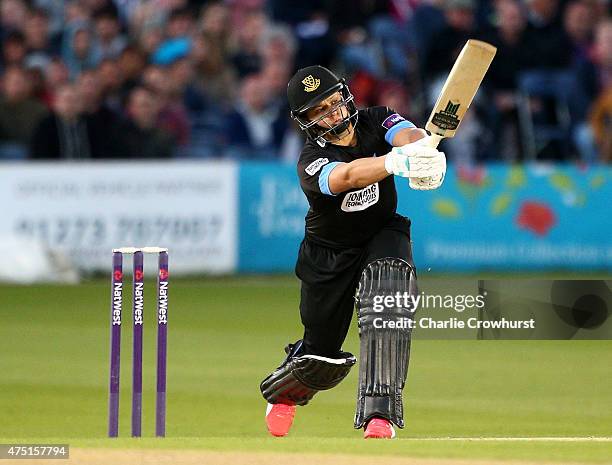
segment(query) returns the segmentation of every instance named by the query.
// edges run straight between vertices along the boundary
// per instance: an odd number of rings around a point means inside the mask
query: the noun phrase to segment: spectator
[[[27,52],[25,37],[20,31],[13,31],[7,35],[2,44],[2,67],[8,67],[13,65],[20,66],[24,64],[24,63]]]
[[[156,22],[151,22],[143,26],[136,35],[137,39],[137,46],[147,55],[152,55],[160,46],[164,39],[164,31],[162,25]]]
[[[446,23],[444,11],[444,4],[446,0],[424,0],[415,8],[414,13],[409,21],[409,27],[413,31],[419,61],[424,61],[425,57],[425,53],[429,47],[432,37],[437,34],[445,27]]]
[[[42,104],[46,102],[45,100],[47,96],[45,81],[44,68],[36,66],[38,67],[30,67],[27,71],[27,79],[30,83],[31,89],[31,96],[36,100]]]
[[[131,91],[128,99],[127,112],[128,118],[122,130],[125,155],[131,158],[171,158],[174,147],[173,140],[169,134],[157,127],[157,122],[159,115],[159,103],[154,93],[144,87],[137,87]]]
[[[168,39],[185,38],[189,37],[192,33],[195,25],[195,20],[190,9],[186,8],[179,8],[172,11],[169,16],[166,27],[166,36]]]
[[[423,68],[425,78],[429,81],[434,80],[445,79],[448,72],[450,70],[466,41],[475,35],[474,16],[475,0],[447,0],[444,11],[446,23],[444,27],[438,32],[432,35],[425,57]],[[434,96],[430,96],[430,101],[435,100]],[[436,97],[438,88],[436,88]]]
[[[590,116],[590,122],[594,138],[599,154],[599,160],[608,163],[612,162],[612,86],[609,86],[594,102]]]
[[[118,142],[119,126],[120,121],[118,114],[107,106],[104,101],[99,74],[94,70],[88,70],[80,74],[77,83],[78,89],[82,104],[83,114],[87,128],[87,133],[91,149],[91,156],[94,158],[113,158],[122,155],[120,146]]]
[[[372,75],[362,70],[360,70],[353,74],[353,76],[350,82],[350,89],[354,96],[355,102],[358,107],[364,107],[373,106],[377,96],[375,95],[377,91],[377,87],[380,81]]]
[[[594,8],[596,17],[601,19],[605,18],[609,18],[612,13],[612,3],[608,0],[591,0],[592,6]]]
[[[105,100],[107,106],[117,112],[121,112],[126,98],[126,90],[124,87],[125,82],[122,70],[117,60],[110,59],[106,59],[101,62],[97,68],[100,80],[100,83]]]
[[[227,133],[226,140],[230,147],[228,154],[233,157],[258,158],[276,158],[288,128],[287,115],[280,112],[278,108],[269,105],[270,88],[260,75],[251,75],[243,80],[240,90],[240,99],[236,104],[234,110],[228,115],[226,126]]]
[[[285,128],[286,134],[282,135],[283,139],[279,149],[281,157],[286,160],[292,158],[293,154],[298,153],[300,148],[303,144],[303,136],[302,131],[295,130],[293,123],[289,115],[289,108],[286,96],[287,88],[287,84],[292,74],[291,61],[271,61],[266,63],[261,73],[261,78],[266,84],[269,90],[268,104],[272,112],[275,108],[279,113],[279,120],[274,124],[280,128]],[[281,118],[285,118],[285,126],[282,122]]]
[[[199,21],[199,27],[201,32],[213,43],[218,47],[224,56],[228,51],[229,47],[230,27],[229,13],[226,5],[221,1],[211,1],[202,8]]]
[[[22,0],[3,0],[0,4],[0,31],[4,32],[8,31],[23,30],[23,29],[27,15],[27,8],[26,3]],[[5,36],[0,38],[5,39]]]
[[[295,26],[311,17],[314,10],[322,10],[324,3],[322,0],[312,0],[308,2],[305,2],[297,0],[271,0],[268,2],[272,14],[272,18],[276,21],[289,24]]]
[[[397,67],[392,64],[388,59],[387,52],[395,53],[399,50],[393,47],[387,39],[387,37],[382,37],[382,34],[378,34],[380,28],[376,28],[377,32],[375,40],[371,40],[368,36],[366,31],[361,27],[353,27],[342,31],[337,35],[340,46],[339,53],[343,66],[350,72],[355,72],[364,71],[373,76],[378,78],[382,78],[385,72],[385,61],[389,64],[391,69],[397,72],[398,68],[402,69],[398,72],[405,77],[405,65],[407,61],[403,46],[399,52],[403,56]],[[400,37],[397,41],[401,42],[403,41]],[[382,49],[383,54],[379,53]]]
[[[260,54],[262,58],[262,66],[264,67],[269,64],[280,63],[288,67],[290,71],[293,69],[297,44],[295,39],[290,30],[283,26],[276,25],[272,25],[264,33],[260,47]]]
[[[505,160],[517,160],[522,152],[521,147],[517,103],[517,97],[518,75],[525,69],[524,50],[529,46],[525,32],[526,26],[526,18],[523,10],[518,2],[514,0],[502,0],[496,4],[496,26],[485,34],[485,40],[496,46],[497,50],[496,56],[487,74],[485,83],[492,91],[492,100],[496,110],[496,118],[491,122],[495,132],[495,141],[497,141],[497,152]]]
[[[115,1],[117,17],[120,18],[120,22],[123,24],[129,24],[130,21],[138,7],[142,4],[142,0],[121,0]]]
[[[139,35],[149,26],[154,24],[160,26],[164,24],[166,17],[166,11],[152,2],[139,2],[133,9],[129,18],[129,29]]]
[[[419,7],[421,2],[403,1],[401,2],[388,2],[387,11],[374,17],[369,23],[369,30],[373,38],[382,49],[385,60],[385,66],[387,73],[398,79],[405,79],[416,67],[416,52],[419,42],[417,38],[415,25],[413,19]]]
[[[173,88],[173,93],[177,96],[177,100],[181,101],[188,113],[192,115],[206,110],[207,103],[203,95],[194,84],[194,66],[191,58],[185,57],[174,62],[168,69],[168,76]]]
[[[292,74],[292,70],[289,63],[285,61],[271,61],[266,64],[261,73],[261,77],[266,83],[270,92],[270,103],[287,112],[288,112],[288,105],[286,99],[287,84]]]
[[[591,3],[586,0],[575,0],[567,5],[564,16],[564,29],[572,45],[572,63],[578,63],[587,59],[589,51],[592,45],[593,35],[593,31],[595,24],[595,11]]]
[[[52,56],[59,52],[59,45],[57,41],[53,41],[49,31],[49,17],[45,10],[39,8],[31,9],[29,16],[26,21],[24,30],[27,50],[27,55],[26,62],[31,65],[35,65],[45,67],[49,64]]]
[[[64,62],[58,57],[52,58],[45,70],[44,78],[45,80],[45,84],[44,95],[42,96],[42,100],[50,109],[54,98],[55,91],[63,85],[69,82],[69,72]]]
[[[562,28],[561,17],[558,0],[526,0],[528,23],[526,31],[528,47],[523,51],[528,67],[540,69],[559,69],[566,68],[571,64],[572,44]]]
[[[5,71],[2,81],[3,98],[0,102],[0,158],[7,158],[8,154],[17,158],[24,158],[27,152],[27,148],[33,132],[40,120],[46,115],[47,111],[44,105],[32,97],[31,83],[25,70],[16,66],[11,66]]]
[[[64,25],[64,29],[69,29],[79,24],[83,24],[87,23],[90,19],[90,12],[86,5],[83,1],[79,0],[70,0],[66,3],[65,12]],[[65,30],[61,32],[65,33]]]
[[[157,125],[167,133],[171,135],[173,139],[178,146],[183,147],[188,143],[190,136],[190,124],[186,109],[177,88],[170,78],[168,69],[160,66],[151,65],[146,68],[143,75],[143,83],[155,96],[158,102]]]
[[[409,120],[414,121],[416,120],[416,115],[411,106],[411,97],[406,88],[399,81],[387,81],[381,83],[378,87],[378,99],[375,103],[380,106],[385,106],[395,111]]]
[[[487,83],[496,89],[496,92],[515,92],[519,73],[525,68],[524,51],[529,45],[525,33],[527,23],[524,11],[516,0],[502,0],[496,3],[496,17],[495,26],[483,34],[485,40],[497,47],[497,53],[486,76]]]
[[[136,46],[130,45],[123,49],[118,60],[118,64],[123,82],[122,86],[125,91],[130,92],[139,82],[147,63],[147,58],[144,52]]]
[[[299,69],[310,65],[317,64],[329,67],[335,56],[338,46],[336,38],[332,33],[329,14],[322,6],[320,8],[315,6],[307,18],[303,21],[298,23],[295,28],[295,32],[298,42],[298,49],[296,57],[296,67]]]
[[[121,33],[119,20],[116,13],[111,9],[105,9],[97,12],[94,16],[94,25],[97,41],[97,47],[99,50],[100,58],[118,58],[121,53],[127,45],[127,40]]]
[[[231,58],[232,63],[239,77],[242,78],[250,74],[259,72],[261,68],[261,59],[260,48],[267,25],[267,19],[265,15],[262,11],[251,11],[244,18],[244,22],[239,27],[236,32],[237,48],[234,52]]]
[[[68,68],[70,73],[71,79],[75,79],[81,71],[97,66],[101,58],[100,51],[95,46],[92,33],[88,25],[84,23],[73,25],[66,33],[62,49],[62,57]]]
[[[433,106],[450,70],[466,41],[478,35],[475,23],[475,14],[476,2],[472,0],[447,0],[444,11],[446,24],[440,31],[432,36],[423,66],[424,70],[426,99],[428,109]],[[461,122],[461,129],[454,138],[443,141],[441,146],[451,161],[463,164],[469,164],[488,156],[490,146],[482,135],[489,129],[489,123],[483,122],[486,118],[479,114],[478,107],[487,108],[487,103],[479,105],[478,98],[483,96],[482,90],[472,105],[471,109]]]
[[[47,15],[49,32],[52,37],[61,37],[65,23],[65,11],[67,7],[67,0],[35,0],[32,2],[36,9],[41,9],[45,11]]]
[[[593,49],[590,59],[580,64],[576,71],[576,87],[572,95],[572,115],[575,123],[574,138],[581,156],[584,160],[593,161],[598,158],[594,142],[594,136],[592,130],[586,123],[593,102],[598,101],[599,109],[593,119],[600,122],[595,126],[601,130],[609,127],[603,122],[602,118],[606,113],[608,99],[606,97],[608,91],[612,86],[612,20],[606,19],[597,24]],[[597,134],[601,146],[604,138]]]
[[[62,159],[75,160],[91,158],[91,147],[89,141],[86,122],[83,116],[80,96],[75,85],[71,84],[65,84],[57,90],[52,113],[41,121],[35,130],[31,142],[30,155],[31,159]]]
[[[607,19],[600,22],[596,29],[595,39],[592,51],[588,59],[580,63],[576,69],[576,77],[575,81],[577,85],[572,99],[573,119],[579,121],[584,121],[588,112],[590,104],[594,101],[597,96],[610,86],[612,86],[612,20]]]
[[[194,63],[196,75],[195,80],[195,84],[198,89],[209,102],[221,107],[228,106],[233,99],[236,85],[236,77],[234,71],[224,59],[223,50],[221,44],[214,38],[207,33],[203,33],[193,38],[193,45],[190,56]]]
[[[287,84],[293,72],[296,48],[296,43],[290,31],[286,27],[282,26],[272,25],[268,30],[264,36],[261,46],[262,66],[261,73],[262,77],[269,87],[271,93],[270,98],[271,104],[276,106],[288,115],[289,110],[286,95]]]
[[[114,15],[118,17],[118,10],[115,4],[115,0],[82,0],[91,14],[95,14],[100,11],[111,11]]]

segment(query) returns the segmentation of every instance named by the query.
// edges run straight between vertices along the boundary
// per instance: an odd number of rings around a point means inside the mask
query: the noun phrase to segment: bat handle
[[[428,136],[423,139],[424,144],[432,148],[436,148],[444,137],[433,133],[432,134]]]

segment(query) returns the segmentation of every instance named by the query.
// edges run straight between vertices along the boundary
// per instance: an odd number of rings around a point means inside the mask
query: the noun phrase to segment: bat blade
[[[468,40],[454,64],[439,96],[425,127],[434,137],[438,141],[442,138],[453,137],[472,101],[492,61],[497,49],[488,43],[476,40]]]

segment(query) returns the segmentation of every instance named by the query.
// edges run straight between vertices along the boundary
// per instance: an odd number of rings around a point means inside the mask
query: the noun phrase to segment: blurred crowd
[[[307,0],[2,0],[0,15],[1,56],[0,159],[218,158],[295,160],[304,141],[290,120],[284,90],[293,71],[313,63],[327,66],[346,78],[359,106],[387,105],[422,126],[452,65],[466,39],[477,38],[496,45],[498,54],[457,137],[443,143],[450,160],[468,163],[489,160],[516,161],[534,159],[581,160],[587,162],[612,161],[612,25],[610,0]]]

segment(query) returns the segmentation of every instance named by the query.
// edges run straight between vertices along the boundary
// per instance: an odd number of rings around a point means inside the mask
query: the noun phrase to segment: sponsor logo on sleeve
[[[342,202],[341,209],[346,212],[362,211],[377,203],[379,199],[379,186],[377,182],[357,191],[348,192],[345,196]]]
[[[386,118],[383,122],[382,125],[386,130],[390,129],[395,125],[400,122],[406,120],[402,116],[396,113],[394,113]]]
[[[316,173],[325,165],[329,163],[329,162],[328,158],[318,158],[318,159],[311,163],[305,168],[305,172],[311,176],[312,176]]]

